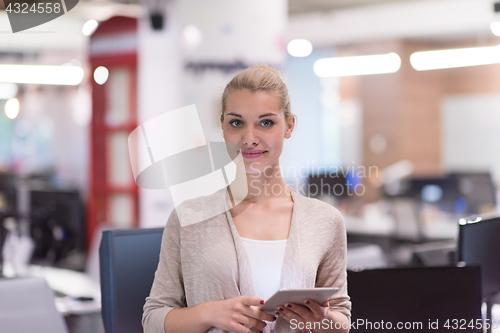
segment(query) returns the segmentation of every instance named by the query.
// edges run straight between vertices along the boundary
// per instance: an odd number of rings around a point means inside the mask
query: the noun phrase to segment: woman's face
[[[222,125],[224,140],[238,145],[241,150],[245,164],[246,174],[259,174],[264,171],[269,176],[271,171],[265,171],[277,163],[282,152],[285,138],[290,138],[294,123],[293,117],[287,123],[285,120],[284,112],[281,108],[279,98],[273,94],[262,92],[251,92],[246,89],[233,91],[229,94],[226,100],[226,110],[224,114],[224,121]]]

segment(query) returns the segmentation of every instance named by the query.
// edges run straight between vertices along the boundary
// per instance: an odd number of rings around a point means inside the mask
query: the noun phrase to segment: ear
[[[295,115],[292,115],[288,121],[287,122],[287,128],[285,132],[285,136],[283,136],[287,139],[290,138],[294,128],[295,124]]]

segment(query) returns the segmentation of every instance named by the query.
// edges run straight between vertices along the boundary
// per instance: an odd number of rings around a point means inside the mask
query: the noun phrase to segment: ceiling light
[[[186,26],[183,30],[182,35],[182,41],[185,47],[189,49],[194,49],[200,45],[203,39],[202,34],[200,30],[197,26],[191,25],[190,26]]]
[[[490,28],[492,32],[495,36],[500,36],[500,22],[493,22],[490,24]]]
[[[401,65],[401,60],[398,54],[394,53],[390,53],[386,54],[344,57],[325,58],[317,60],[314,65],[314,71],[317,76],[322,77],[333,77],[350,76],[365,75],[389,73],[393,73],[398,71]]]
[[[16,118],[19,113],[20,106],[17,98],[10,98],[5,104],[5,113],[8,118],[12,119]]]
[[[82,32],[85,36],[89,36],[92,35],[98,26],[98,22],[95,20],[93,19],[86,21],[82,28]]]
[[[16,84],[12,83],[0,83],[0,99],[8,99],[12,98],[16,96],[18,91],[18,87]]]
[[[94,72],[94,78],[95,82],[99,84],[99,85],[103,85],[107,80],[109,76],[109,71],[106,67],[102,66],[100,66],[96,68]]]
[[[0,65],[0,82],[10,83],[33,84],[64,85],[79,85],[82,81],[84,76],[84,72],[82,68],[77,66],[58,66],[36,65]]]
[[[413,53],[410,57],[410,62],[413,68],[419,71],[473,66],[491,64],[500,63],[500,48],[496,46],[491,46],[489,47],[485,47],[467,48],[431,51],[417,52]]]
[[[287,50],[290,55],[296,57],[304,57],[308,56],[312,53],[313,47],[310,41],[309,41],[305,39],[295,39],[291,41],[290,41],[287,46]]]

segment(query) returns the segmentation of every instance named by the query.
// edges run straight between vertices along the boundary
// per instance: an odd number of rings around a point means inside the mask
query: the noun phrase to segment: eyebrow
[[[277,114],[275,113],[269,113],[261,115],[258,117],[261,118],[268,116],[277,116]],[[242,118],[242,116],[238,114],[231,112],[226,115],[232,115],[237,117]]]

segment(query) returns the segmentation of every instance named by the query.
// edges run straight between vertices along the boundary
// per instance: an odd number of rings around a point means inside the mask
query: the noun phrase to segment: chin
[[[263,173],[263,172],[260,168],[258,169],[247,167],[246,170],[246,174],[249,175],[259,175]]]
[[[244,162],[245,168],[248,174],[250,171],[250,173],[260,171],[262,168],[262,163],[258,161],[246,160],[244,158]]]

